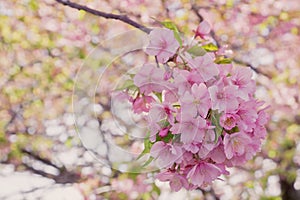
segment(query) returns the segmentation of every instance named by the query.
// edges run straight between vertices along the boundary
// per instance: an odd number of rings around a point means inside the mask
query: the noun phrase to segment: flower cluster
[[[162,181],[169,181],[171,188],[176,191],[185,188],[189,190],[208,185],[222,174],[229,174],[226,168],[241,165],[254,156],[260,149],[263,140],[266,136],[265,125],[269,119],[262,105],[264,104],[254,98],[255,82],[252,78],[252,70],[247,67],[236,67],[231,64],[229,59],[220,56],[216,49],[208,49],[215,46],[207,40],[210,28],[208,22],[202,22],[195,32],[194,43],[186,45],[174,30],[163,28],[158,28],[151,31],[149,44],[145,51],[149,55],[155,56],[157,63],[152,64],[148,63],[144,64],[134,77],[135,92],[131,93],[130,99],[134,112],[144,114],[149,126],[149,137],[148,141],[151,146],[150,153],[156,163],[162,170],[156,177]]]

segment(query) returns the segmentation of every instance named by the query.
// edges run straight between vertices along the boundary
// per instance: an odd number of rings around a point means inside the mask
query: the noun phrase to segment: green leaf
[[[229,58],[219,57],[215,60],[216,65],[217,64],[230,64],[232,61],[233,60]]]
[[[154,183],[152,185],[152,191],[156,192],[159,196],[161,193],[161,191],[159,187]]]
[[[181,48],[182,46],[182,42],[179,31],[178,30],[178,29],[174,23],[170,21],[162,21],[164,22],[160,22],[163,26],[173,31],[175,39],[179,42],[180,46]]]
[[[211,117],[212,125],[216,126],[215,127],[214,129],[215,135],[215,142],[217,142],[219,137],[221,136],[223,129],[224,128],[220,125],[219,120],[220,122],[220,116],[221,114],[214,110],[212,110],[211,113]]]
[[[167,133],[169,134],[164,137],[160,137],[157,133],[156,137],[156,141],[165,141],[163,142],[167,143],[174,138],[174,135],[170,132]]]
[[[150,157],[142,166],[143,168],[149,165],[154,159],[154,157],[150,156]]]
[[[128,79],[124,82],[125,83],[116,89],[117,90],[132,89],[137,89],[137,88],[134,83],[132,79]]]
[[[148,137],[144,139],[144,149],[141,153],[137,158],[137,160],[141,158],[143,156],[148,153],[150,153],[150,150],[152,146],[153,145],[149,139],[149,137]]]
[[[218,49],[218,47],[212,43],[211,43],[204,45],[201,47],[207,51],[211,52],[219,50]]]
[[[187,52],[196,57],[199,56],[203,56],[206,52],[202,47],[198,45],[196,45],[192,46],[189,50],[188,48]]]
[[[156,92],[153,93],[159,98],[157,99],[161,100],[159,101],[162,102],[162,93]]]
[[[163,128],[169,126],[170,124],[167,119],[163,119],[158,122],[158,123],[161,128]]]
[[[227,130],[226,132],[230,134],[234,133],[239,132],[239,128],[236,126],[231,129],[232,130]]]

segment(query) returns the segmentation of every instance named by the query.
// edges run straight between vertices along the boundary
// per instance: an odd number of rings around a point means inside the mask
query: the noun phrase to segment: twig
[[[64,170],[62,169],[64,168],[59,167],[53,163],[49,160],[41,157],[40,155],[36,154],[33,152],[29,151],[25,149],[21,149],[21,152],[26,154],[30,156],[36,160],[40,161],[45,164],[48,165],[49,165],[59,170],[60,171]]]
[[[249,67],[255,72],[258,74],[264,75],[265,76],[269,78],[272,78],[272,76],[264,72],[259,69],[254,67],[249,63],[236,59],[233,59],[232,61],[238,64],[243,65]]]
[[[237,59],[233,59],[232,61],[238,64],[246,66],[251,68],[255,73],[263,75],[269,78],[273,78],[270,75],[265,73],[258,69],[254,67],[253,66],[253,65],[247,62],[242,61]],[[191,7],[192,9],[199,19],[199,22],[201,22],[205,19],[203,17],[199,12],[199,7],[197,7],[194,3]],[[221,45],[214,31],[215,30],[211,30],[211,36],[216,43],[217,47],[220,48],[221,46]]]
[[[107,13],[90,8],[86,6],[75,3],[68,0],[55,0],[59,3],[79,10],[83,10],[94,15],[102,17],[108,19],[113,19],[121,21],[134,27],[141,30],[142,31],[149,34],[152,29],[148,28],[143,25],[142,25],[131,19],[126,15],[120,15],[109,13]]]
[[[198,17],[200,22],[202,22],[204,20],[203,16],[199,13],[199,9],[198,8],[194,3],[191,7],[191,8],[197,16]]]

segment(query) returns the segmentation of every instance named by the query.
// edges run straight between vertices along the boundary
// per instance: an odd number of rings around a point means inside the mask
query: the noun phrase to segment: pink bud
[[[166,127],[166,128],[161,129],[159,133],[160,138],[161,137],[163,137],[167,136],[169,130],[170,129]]]
[[[208,22],[204,20],[204,21],[201,22],[198,26],[195,32],[195,38],[199,36],[199,38],[200,36],[203,40],[205,36],[209,34],[211,30],[211,26]]]

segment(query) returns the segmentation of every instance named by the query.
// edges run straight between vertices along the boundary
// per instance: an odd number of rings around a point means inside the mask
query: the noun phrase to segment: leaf
[[[239,128],[236,126],[234,127],[230,130],[225,131],[230,134],[237,132],[239,132]]]
[[[132,89],[136,89],[137,88],[134,83],[132,79],[128,79],[124,82],[125,83],[116,89],[117,90]]]
[[[162,93],[156,92],[153,93],[159,98],[157,99],[161,100],[159,101],[162,102]]]
[[[211,43],[204,45],[201,47],[207,51],[212,52],[213,51],[217,51],[218,49],[218,48],[215,44]]]
[[[154,157],[150,156],[150,157],[142,166],[143,168],[149,165],[154,159]]]
[[[193,46],[189,49],[186,51],[196,57],[199,56],[203,56],[206,52],[202,47],[198,45],[195,45]]]
[[[141,158],[143,156],[148,153],[150,153],[150,150],[152,146],[153,145],[149,139],[149,137],[148,137],[144,139],[144,149],[141,153],[137,158],[137,160]]]
[[[159,196],[161,193],[161,191],[159,187],[154,183],[152,185],[152,191],[156,192]]]
[[[169,135],[164,136],[166,137],[160,137],[157,133],[156,140],[157,141],[164,141],[166,143],[170,142],[170,140],[172,140],[174,136],[170,131],[168,134]]]
[[[158,23],[160,23],[165,27],[173,31],[175,39],[179,42],[181,48],[182,46],[182,42],[179,31],[178,30],[178,29],[174,23],[170,21],[165,21],[161,22]]]
[[[220,122],[220,116],[221,114],[214,110],[212,110],[211,114],[211,118],[212,124],[216,127],[214,128],[215,136],[215,144],[218,140],[218,139],[222,133],[223,129],[224,128],[220,125],[219,120]]]
[[[229,58],[219,57],[215,60],[216,65],[217,64],[230,64],[232,61],[233,60]]]

